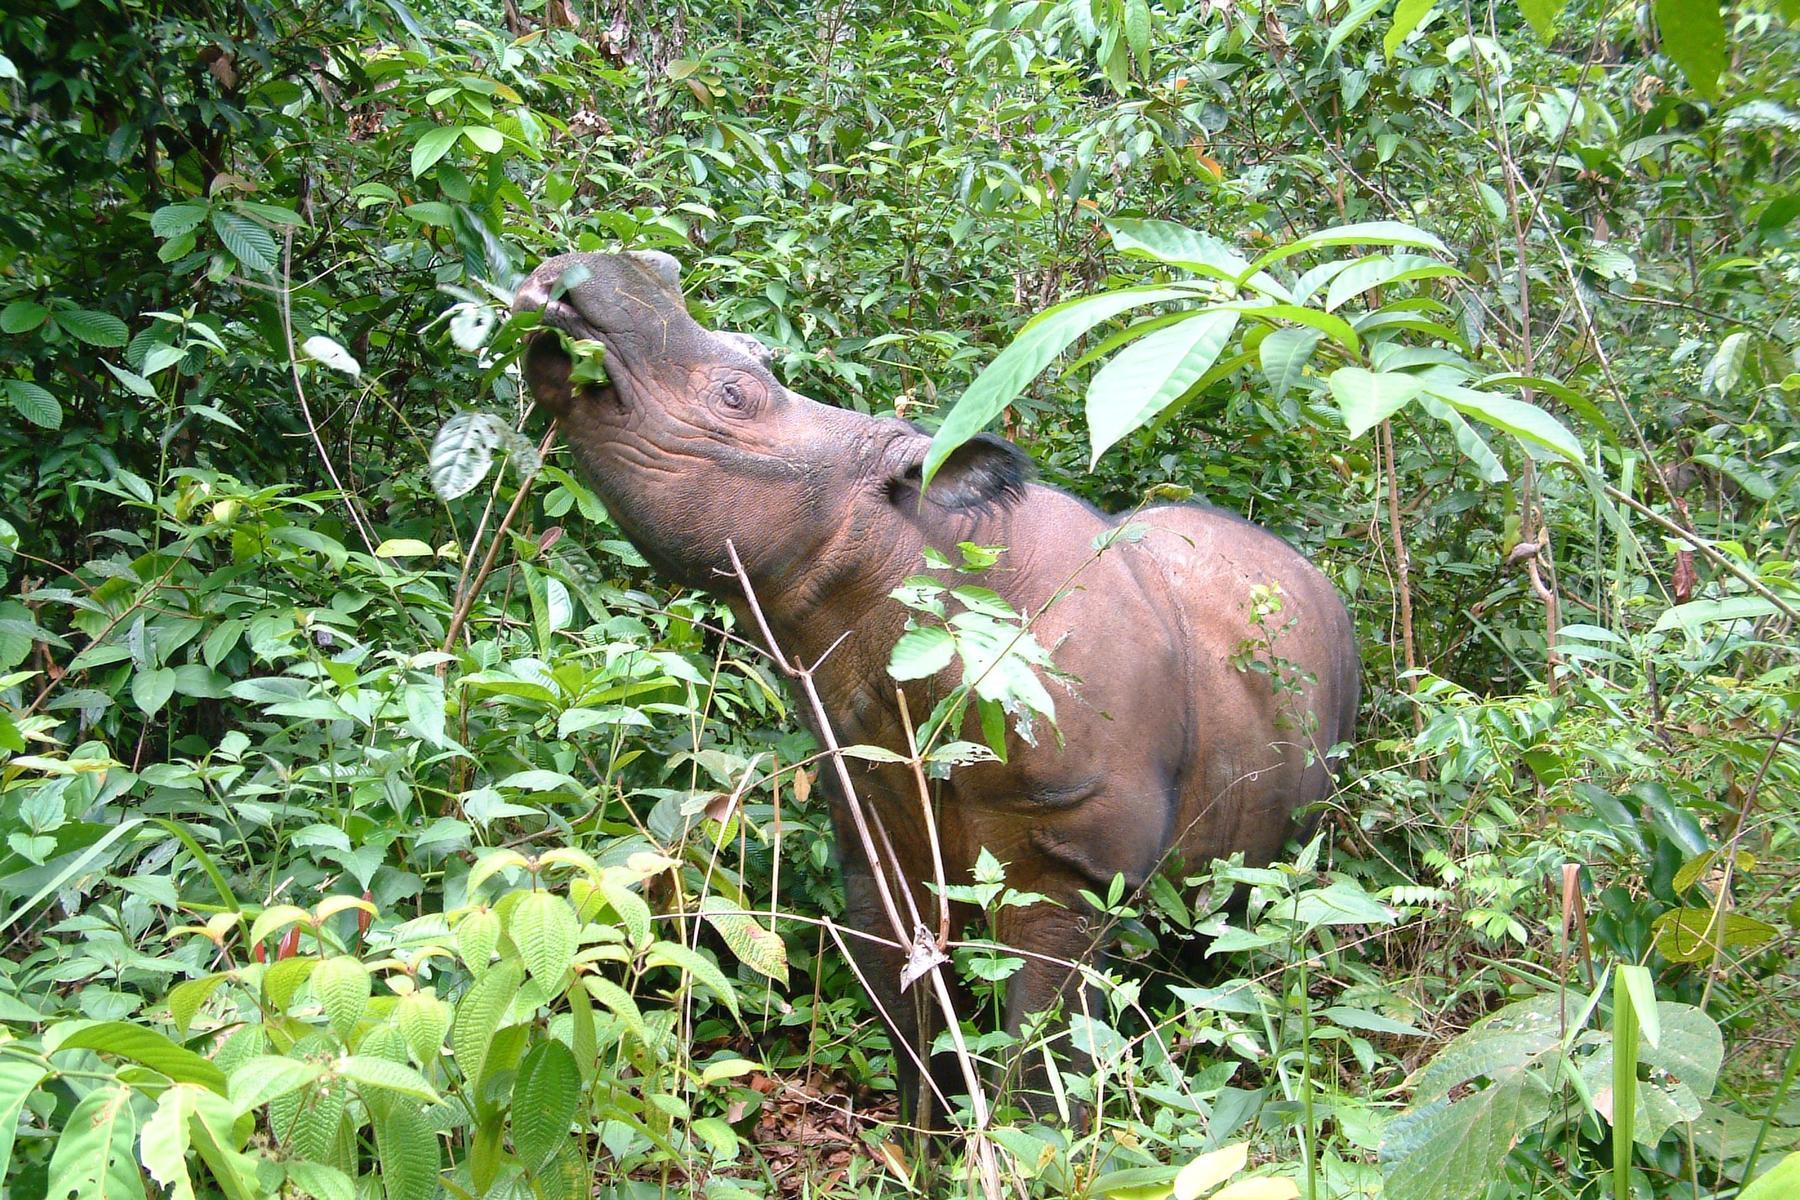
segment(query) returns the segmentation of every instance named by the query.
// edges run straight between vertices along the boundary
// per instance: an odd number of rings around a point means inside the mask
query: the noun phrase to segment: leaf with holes
[[[777,932],[762,927],[755,918],[720,897],[709,895],[702,902],[701,911],[737,957],[754,970],[784,985],[788,982],[788,966],[785,945]]]
[[[48,1170],[47,1200],[144,1200],[145,1192],[132,1154],[138,1128],[130,1089],[116,1086],[101,1086],[88,1093],[67,1117],[54,1144]]]
[[[446,501],[459,498],[478,486],[491,468],[495,450],[505,444],[510,428],[496,416],[487,413],[461,412],[451,417],[434,437],[429,456],[429,469],[433,489]]]

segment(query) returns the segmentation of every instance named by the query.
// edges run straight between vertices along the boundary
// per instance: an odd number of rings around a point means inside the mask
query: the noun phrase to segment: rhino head
[[[665,253],[567,254],[547,260],[519,287],[515,310],[540,310],[544,325],[605,344],[608,385],[573,384],[571,358],[554,332],[537,333],[523,356],[523,375],[537,403],[552,414],[582,473],[591,481],[623,531],[659,572],[682,584],[730,593],[726,541],[734,543],[756,588],[822,596],[836,579],[891,575],[868,561],[869,554],[908,558],[900,572],[916,571],[923,542],[951,546],[976,513],[1019,498],[1028,474],[1028,459],[1011,444],[987,436],[969,443],[942,468],[922,498],[919,472],[930,438],[912,424],[826,406],[785,388],[775,377],[760,344],[744,335],[706,330],[689,315],[680,286],[678,261]]]

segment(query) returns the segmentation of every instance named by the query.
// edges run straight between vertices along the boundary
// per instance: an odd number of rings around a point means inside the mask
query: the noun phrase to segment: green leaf
[[[74,1049],[85,1049],[126,1059],[156,1071],[175,1081],[198,1084],[223,1096],[227,1091],[227,1079],[223,1071],[211,1062],[150,1029],[124,1021],[83,1023],[56,1040],[52,1053]]]
[[[1787,1200],[1800,1192],[1800,1152],[1795,1152],[1787,1155],[1770,1170],[1760,1175],[1739,1192],[1737,1200]]]
[[[325,1073],[323,1064],[307,1059],[274,1055],[260,1055],[248,1059],[230,1073],[230,1098],[240,1114],[250,1112],[276,1099],[307,1087]]]
[[[1515,1068],[1501,1072],[1493,1084],[1454,1102],[1444,1098],[1393,1119],[1383,1130],[1380,1152],[1385,1200],[1463,1200],[1485,1193],[1520,1135],[1550,1115],[1550,1095],[1538,1072]]]
[[[355,1184],[350,1177],[334,1167],[319,1163],[295,1159],[288,1161],[285,1166],[288,1183],[316,1200],[356,1200]]]
[[[1098,324],[1130,309],[1164,301],[1193,298],[1193,292],[1183,289],[1150,286],[1083,297],[1052,307],[1030,322],[955,402],[932,442],[923,465],[923,478],[927,483],[952,452],[980,432],[999,413],[1074,340]]]
[[[384,558],[418,556],[430,556],[435,553],[433,547],[428,543],[417,539],[401,538],[391,538],[383,541],[375,548],[375,556]]]
[[[519,989],[523,973],[518,963],[503,960],[482,972],[458,1002],[451,1031],[451,1045],[454,1058],[463,1075],[466,1093],[479,1095],[484,1075],[486,1057],[499,1027]]]
[[[487,969],[497,948],[501,930],[499,917],[493,910],[484,908],[468,912],[458,923],[456,929],[458,951],[472,972],[479,974]]]
[[[462,129],[463,136],[476,148],[487,154],[497,154],[504,146],[504,137],[499,131],[489,126],[469,126]]]
[[[380,1179],[386,1200],[429,1200],[437,1194],[440,1157],[437,1135],[417,1105],[396,1101],[370,1105],[370,1116],[375,1138]]]
[[[204,222],[209,212],[209,206],[204,202],[184,201],[164,205],[156,210],[150,218],[150,229],[156,237],[167,239],[196,229]]]
[[[39,327],[50,316],[50,310],[42,305],[30,300],[19,299],[8,303],[0,313],[0,331],[9,334],[19,334]]]
[[[1424,390],[1424,382],[1415,376],[1399,373],[1377,373],[1358,367],[1345,367],[1333,372],[1327,382],[1343,416],[1348,436],[1353,439],[1387,419]]]
[[[4,384],[8,399],[17,412],[35,425],[48,429],[60,429],[63,422],[63,413],[60,403],[48,390],[31,381],[20,379],[5,379]]]
[[[534,1046],[520,1065],[512,1091],[511,1132],[514,1147],[528,1171],[535,1173],[571,1136],[571,1129],[581,1092],[581,1075],[572,1052],[560,1041],[548,1038]]]
[[[612,877],[603,877],[599,885],[601,892],[625,928],[631,945],[636,949],[649,943],[652,933],[652,914],[647,903],[620,880]]]
[[[1430,250],[1449,257],[1449,250],[1437,237],[1408,224],[1395,221],[1376,221],[1332,227],[1309,234],[1271,250],[1252,263],[1251,270],[1257,270],[1297,254],[1324,247],[1362,244],[1403,246]]]
[[[1150,219],[1121,218],[1106,220],[1105,225],[1117,248],[1129,257],[1146,258],[1176,266],[1222,281],[1234,283],[1249,269],[1249,264],[1229,245],[1212,236],[1169,221]]]
[[[1116,354],[1093,378],[1086,394],[1086,413],[1089,430],[1091,471],[1107,448],[1150,421],[1189,390],[1217,360],[1238,324],[1239,313],[1228,310],[1203,310],[1141,338]]]
[[[25,1060],[7,1057],[0,1059],[0,1179],[7,1179],[19,1117],[28,1098],[48,1073],[45,1067]]]
[[[1399,0],[1392,23],[1383,40],[1384,55],[1391,60],[1399,47],[1420,24],[1435,5],[1435,0]]]
[[[464,131],[458,126],[440,126],[427,131],[414,146],[411,155],[411,173],[416,179],[445,156]]]
[[[1427,393],[1419,397],[1420,407],[1448,426],[1459,449],[1475,464],[1482,479],[1490,483],[1502,483],[1508,478],[1505,468],[1486,441],[1470,426],[1456,410]]]
[[[452,1016],[451,1007],[428,990],[415,990],[401,997],[394,1007],[394,1018],[413,1058],[422,1065],[430,1064],[441,1053],[445,1037],[450,1027]]]
[[[244,266],[254,271],[269,272],[274,269],[277,256],[277,248],[272,234],[263,226],[251,218],[239,213],[227,211],[215,211],[212,215],[212,226],[226,250]]]
[[[1726,64],[1726,34],[1720,0],[1654,0],[1654,11],[1661,36],[1660,47],[1680,68],[1691,85],[1706,99],[1715,100],[1719,97],[1718,80]]]
[[[1519,0],[1520,8],[1541,42],[1548,44],[1554,36],[1556,19],[1564,7],[1566,0]]]
[[[955,641],[942,626],[928,625],[906,630],[893,646],[888,665],[888,672],[894,679],[903,681],[931,677],[950,665],[955,653]]]
[[[1386,4],[1387,0],[1359,0],[1342,21],[1334,27],[1321,56],[1321,60],[1327,59],[1351,36],[1374,16]]]
[[[349,955],[338,955],[320,960],[310,976],[311,992],[321,1006],[332,1030],[341,1041],[347,1041],[366,1011],[372,991],[372,981],[369,971],[359,959]]]
[[[1758,596],[1733,596],[1720,599],[1693,601],[1671,607],[1663,612],[1653,628],[1658,632],[1680,627],[1697,633],[1699,626],[1718,622],[1752,620],[1771,615],[1780,611],[1773,602]]]
[[[1277,402],[1285,397],[1295,381],[1301,377],[1305,367],[1323,334],[1315,329],[1284,327],[1273,330],[1264,337],[1258,348],[1260,366]]]
[[[127,343],[128,331],[125,322],[112,314],[90,310],[76,309],[56,311],[55,322],[59,328],[86,344],[107,348],[123,347]]]
[[[436,1104],[439,1099],[437,1093],[419,1072],[404,1064],[368,1055],[353,1055],[339,1059],[334,1066],[337,1074],[358,1084],[360,1089],[376,1089],[405,1096],[426,1104]]]
[[[785,946],[778,933],[762,927],[752,916],[719,896],[708,895],[702,902],[701,911],[737,957],[752,969],[785,985],[788,981],[788,966]]]
[[[672,967],[706,986],[735,1017],[739,1013],[738,1002],[734,987],[719,967],[709,958],[697,951],[686,946],[666,941],[654,942],[645,957],[647,965]]]
[[[163,667],[149,670],[141,670],[132,675],[131,692],[134,703],[147,716],[154,716],[164,705],[173,693],[176,682],[176,671],[172,668]]]
[[[1123,28],[1127,47],[1136,58],[1142,71],[1148,72],[1151,29],[1151,16],[1147,0],[1125,0]]]
[[[1651,926],[1656,951],[1672,962],[1692,963],[1710,960],[1718,948],[1752,948],[1766,944],[1780,933],[1774,926],[1739,912],[1716,913],[1712,908],[1674,908],[1658,916]]]
[[[1333,278],[1328,288],[1325,309],[1334,310],[1346,302],[1375,287],[1420,279],[1446,277],[1462,277],[1463,273],[1453,266],[1425,256],[1410,254],[1371,255],[1353,263]]]
[[[587,976],[582,980],[587,992],[614,1014],[643,1048],[660,1059],[663,1055],[660,1040],[653,1035],[634,999],[626,991],[610,980],[597,976]]]
[[[568,901],[559,895],[543,891],[533,891],[522,896],[507,916],[507,932],[519,951],[521,959],[533,979],[546,990],[556,990],[574,958],[580,930],[578,918]]]
[[[231,977],[225,973],[218,973],[184,981],[170,990],[166,999],[177,1032],[186,1037],[194,1017],[210,996]]]
[[[49,1166],[47,1200],[144,1200],[145,1192],[132,1154],[138,1126],[130,1089],[119,1086],[101,1086],[88,1093],[68,1116],[55,1142]]]
[[[1520,439],[1549,449],[1576,463],[1585,461],[1581,445],[1560,421],[1542,409],[1525,401],[1498,396],[1457,385],[1432,381],[1425,385],[1431,394],[1465,415],[1504,431]]]

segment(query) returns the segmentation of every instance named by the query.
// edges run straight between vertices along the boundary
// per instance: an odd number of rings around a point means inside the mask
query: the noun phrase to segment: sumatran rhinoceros
[[[955,555],[959,542],[1006,549],[981,580],[1035,620],[1031,630],[1061,674],[1056,731],[1027,740],[1009,731],[1006,759],[963,766],[933,786],[936,837],[929,836],[915,772],[905,764],[853,761],[851,777],[898,859],[889,889],[910,921],[901,888],[935,926],[934,841],[951,884],[966,883],[983,847],[1005,865],[1007,885],[1052,901],[1000,910],[997,933],[1025,959],[1007,985],[1008,1026],[1076,995],[1069,963],[1094,960],[1101,920],[1080,892],[1104,895],[1117,875],[1133,888],[1173,861],[1197,868],[1240,851],[1251,864],[1267,863],[1295,830],[1294,813],[1328,794],[1327,750],[1351,737],[1360,685],[1353,633],[1344,607],[1327,578],[1278,537],[1239,517],[1196,504],[1159,505],[1114,518],[1059,490],[1031,482],[1030,460],[1014,444],[986,435],[963,444],[921,490],[928,435],[906,421],[833,408],[786,389],[742,335],[708,331],[689,316],[671,256],[568,254],[547,261],[521,286],[515,304],[575,338],[603,342],[608,385],[572,385],[571,359],[554,333],[538,333],[523,358],[524,376],[621,529],[655,569],[674,582],[718,593],[755,630],[726,546],[733,544],[776,641],[792,660],[818,666],[815,683],[839,742],[907,750],[905,728],[887,662],[910,614],[890,593],[924,569],[927,546]],[[901,1098],[916,1115],[933,1109],[919,1069],[940,1026],[930,986],[901,987],[906,954],[872,939],[848,939],[893,1035]],[[894,930],[844,797],[827,772],[850,926],[891,941]],[[960,679],[950,667],[940,677],[907,684],[908,710],[916,722]],[[929,1071],[944,1096],[965,1090],[941,1057]],[[1256,620],[1253,603],[1278,595],[1280,613]],[[1096,546],[1128,520],[1130,532],[1097,554]]]

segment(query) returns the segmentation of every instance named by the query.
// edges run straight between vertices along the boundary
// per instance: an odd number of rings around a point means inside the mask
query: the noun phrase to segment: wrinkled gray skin
[[[605,343],[611,387],[571,390],[568,359],[553,334],[539,334],[524,358],[525,377],[623,531],[662,575],[724,596],[749,630],[748,609],[727,567],[726,540],[733,540],[782,649],[812,663],[846,634],[815,679],[841,743],[906,747],[887,659],[908,614],[888,593],[922,568],[921,550],[967,542],[1008,548],[983,579],[1022,612],[1036,612],[1071,576],[1077,581],[1032,627],[1074,685],[1053,684],[1062,739],[1010,740],[1008,761],[960,768],[936,789],[935,812],[949,882],[965,882],[982,846],[1007,865],[1008,885],[1060,901],[1000,912],[998,937],[1029,954],[1008,985],[1007,1023],[1075,997],[1068,968],[1040,958],[1093,962],[1100,923],[1078,891],[1104,893],[1117,873],[1134,887],[1171,860],[1197,867],[1240,850],[1253,865],[1270,861],[1295,828],[1292,813],[1326,795],[1331,785],[1324,750],[1352,737],[1359,673],[1348,615],[1326,578],[1278,537],[1227,513],[1189,504],[1147,508],[1129,519],[1145,533],[1094,558],[1095,539],[1121,522],[1056,489],[1029,483],[1029,460],[1013,445],[984,435],[950,457],[920,501],[919,475],[930,438],[909,423],[832,408],[785,389],[742,335],[708,332],[687,315],[674,258],[645,252],[616,256],[569,254],[545,262],[518,292],[517,307],[543,310],[546,324]],[[916,786],[906,767],[853,763],[858,792],[884,823],[920,913],[935,914],[930,853]],[[850,939],[895,1036],[924,1050],[939,1026],[925,985],[900,993],[898,952]],[[1248,618],[1253,586],[1280,588],[1274,653],[1306,681],[1298,698],[1277,696],[1266,674],[1233,668],[1228,659],[1259,634]],[[851,926],[892,936],[841,796],[832,795]],[[908,1053],[896,1045],[896,1075],[913,1114],[928,1122],[933,1106]],[[908,686],[909,710],[919,718],[956,682],[950,675]],[[966,1090],[941,1058],[930,1070],[947,1096]],[[563,274],[579,264],[587,275],[552,301]],[[1292,717],[1298,707],[1317,720],[1308,734]]]

